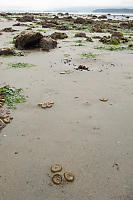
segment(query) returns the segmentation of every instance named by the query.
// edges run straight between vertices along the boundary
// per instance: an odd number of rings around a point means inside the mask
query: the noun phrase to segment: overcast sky
[[[133,0],[0,0],[0,9],[36,9],[36,10],[40,9],[44,10],[51,9],[68,7],[79,6],[97,7],[133,7]]]

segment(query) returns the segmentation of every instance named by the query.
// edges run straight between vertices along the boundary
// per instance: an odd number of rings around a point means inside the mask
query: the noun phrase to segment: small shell
[[[55,102],[52,101],[48,102],[48,104],[55,104],[53,103]]]
[[[55,164],[51,166],[51,172],[53,172],[53,173],[62,171],[62,166],[59,164]]]
[[[69,182],[73,182],[74,180],[74,175],[70,172],[65,172],[64,174],[64,178]]]
[[[52,181],[53,183],[57,185],[61,184],[62,182],[62,176],[59,174],[55,174],[54,176],[53,174]]]
[[[45,108],[43,109],[47,108],[47,104],[45,103],[44,102],[41,106],[41,108]]]
[[[47,108],[51,108],[52,106],[52,104],[47,103],[46,107],[47,105]]]
[[[103,99],[98,99],[103,102],[107,102],[109,100],[105,98],[101,98]]]

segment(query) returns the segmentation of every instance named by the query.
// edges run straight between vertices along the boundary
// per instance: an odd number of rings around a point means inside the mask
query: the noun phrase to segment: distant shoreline
[[[126,8],[119,8],[121,9],[115,8],[109,8],[111,9],[107,8],[103,9],[87,8],[82,8],[84,7],[80,8],[77,7],[73,8],[60,9],[54,10],[32,10],[14,9],[0,10],[0,12],[4,12],[19,13],[61,13],[78,14],[111,14],[124,15],[122,14],[127,15],[127,14],[129,15],[133,14],[133,8],[130,9]]]
[[[123,14],[133,14],[133,9],[96,9],[92,11],[94,12],[92,13],[108,13],[113,14],[117,13],[118,15],[118,13]]]

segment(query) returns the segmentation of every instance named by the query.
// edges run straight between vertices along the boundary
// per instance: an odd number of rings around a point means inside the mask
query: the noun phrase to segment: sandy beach
[[[94,48],[102,45],[98,39],[93,39],[93,42],[86,42],[84,38],[73,37],[76,33],[83,32],[89,37],[98,36],[103,37],[111,34],[107,32],[100,33],[83,30],[56,30],[52,28],[35,27],[31,30],[38,31],[43,35],[47,36],[55,32],[65,32],[69,37],[62,40],[57,40],[57,48],[47,51],[43,51],[38,48],[25,50],[25,56],[0,56],[0,87],[7,85],[23,89],[23,94],[28,97],[24,103],[17,104],[17,109],[11,111],[13,118],[10,124],[7,124],[0,132],[0,200],[81,200],[133,200],[133,51],[129,49],[114,51],[110,51],[103,49]],[[14,37],[20,34],[28,26],[12,26],[17,23],[15,13],[10,21],[1,15],[0,22],[0,30],[10,27],[18,31],[12,32],[3,32],[0,36],[0,44],[1,48],[10,47],[15,47],[12,43]],[[54,185],[51,180],[50,166],[56,162],[62,165],[64,171],[70,171],[74,174],[75,178],[73,183],[64,182],[60,185]],[[9,63],[17,63],[17,62],[34,64],[34,67],[18,68],[9,67]],[[54,105],[48,109],[41,109],[37,103],[53,101]],[[79,65],[87,66],[89,70],[76,70]],[[85,57],[83,52],[90,52],[95,56]],[[133,30],[129,33],[124,35],[132,40]],[[27,25],[35,23],[33,22],[23,22]],[[106,98],[106,102],[100,101]],[[83,40],[78,43],[77,40]]]

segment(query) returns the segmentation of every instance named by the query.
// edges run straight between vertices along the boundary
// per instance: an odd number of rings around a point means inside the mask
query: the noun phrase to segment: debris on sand
[[[60,74],[70,74],[74,71],[69,70],[65,70],[65,71],[60,72]]]
[[[103,102],[107,102],[109,100],[105,98],[100,98],[102,99],[98,99]]]
[[[13,118],[12,116],[11,118],[11,111],[7,108],[14,109],[16,108],[15,103],[25,102],[25,98],[23,94],[22,96],[20,93],[22,91],[21,87],[20,89],[13,88],[15,87],[11,87],[8,85],[5,86],[0,88],[0,130],[4,128],[7,125],[5,124],[9,124]]]
[[[112,167],[117,169],[118,171],[119,169],[119,164],[115,162]]]
[[[59,39],[63,39],[68,38],[67,34],[65,33],[58,32],[54,32],[54,33],[50,35],[51,38],[55,40]]]
[[[0,130],[2,130],[6,125],[6,124],[10,123],[13,118],[10,116],[10,110],[7,109],[4,105],[4,103],[0,108]]]
[[[39,103],[38,106],[44,109],[49,108],[51,108],[53,106],[54,102],[53,101],[49,101],[51,102]]]
[[[76,67],[76,70],[81,70],[82,71],[83,70],[90,71],[88,67],[83,65],[79,65],[77,69]]]

